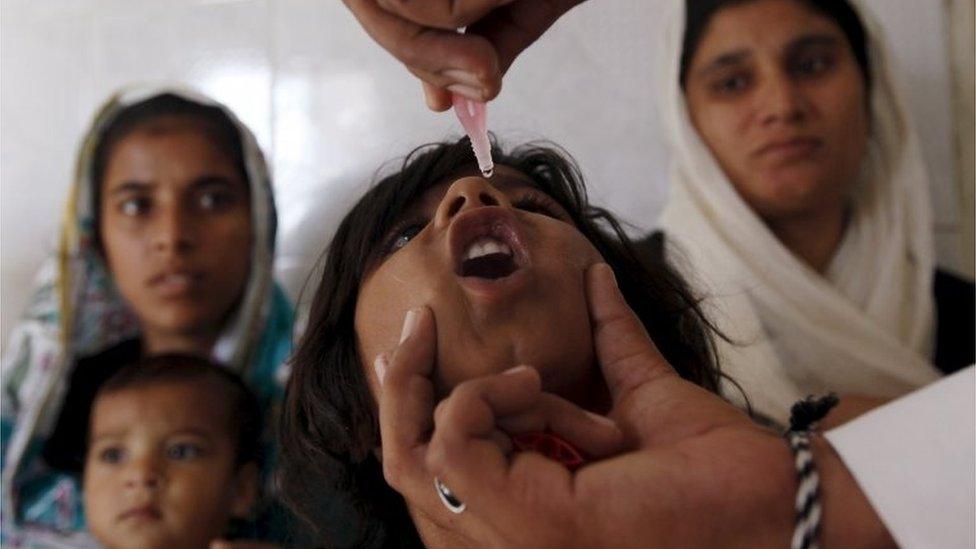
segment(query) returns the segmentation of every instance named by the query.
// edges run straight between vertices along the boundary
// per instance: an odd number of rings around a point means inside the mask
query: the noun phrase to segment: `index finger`
[[[528,411],[536,405],[542,395],[539,374],[531,368],[515,368],[504,373],[467,381],[457,387],[438,409],[436,427],[427,456],[428,468],[450,487],[452,492],[469,507],[469,511],[504,535],[506,525],[517,523],[533,513],[546,514],[548,499],[540,502],[537,497],[554,497],[554,501],[567,502],[572,491],[572,473],[561,464],[534,452],[517,453],[510,458],[491,436],[500,418]]]
[[[422,2],[403,0],[378,0],[379,5],[389,11],[420,25],[452,30],[469,25],[480,19],[495,8],[511,3],[514,0],[426,0]]]

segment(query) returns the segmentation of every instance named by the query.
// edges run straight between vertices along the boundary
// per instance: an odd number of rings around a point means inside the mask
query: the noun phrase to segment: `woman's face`
[[[138,317],[147,339],[216,335],[229,312],[241,296],[248,277],[252,236],[249,187],[230,156],[217,145],[200,122],[182,118],[168,118],[153,121],[120,139],[110,151],[101,188],[100,217],[102,241],[108,265],[117,286]]]
[[[836,23],[796,0],[754,0],[721,9],[712,16],[688,69],[685,85],[687,102],[694,125],[741,196],[763,218],[770,221],[810,215],[841,207],[858,175],[865,152],[869,130],[865,81],[849,43]]]
[[[593,365],[591,335],[584,283],[584,271],[602,257],[572,223],[568,214],[546,194],[532,188],[526,176],[503,165],[490,180],[474,174],[432,187],[421,196],[382,243],[387,256],[365,277],[358,298],[355,319],[361,362],[368,366],[380,352],[390,351],[397,345],[406,311],[424,304],[432,309],[437,328],[437,361],[434,380],[439,393],[444,394],[461,381],[525,364],[538,368],[545,388],[585,405],[599,379]],[[372,367],[367,370],[375,390]]]

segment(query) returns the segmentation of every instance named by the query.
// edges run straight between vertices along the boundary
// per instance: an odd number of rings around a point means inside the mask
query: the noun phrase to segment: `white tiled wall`
[[[116,87],[135,81],[179,80],[197,87],[230,105],[253,128],[273,163],[281,224],[279,273],[294,294],[341,216],[383,162],[404,154],[417,145],[461,131],[450,114],[436,115],[426,110],[416,81],[367,37],[341,3],[335,0],[2,0],[0,38],[0,240],[2,244],[2,312],[0,337],[4,338],[23,305],[32,275],[51,248],[80,135],[97,105]],[[653,108],[656,84],[651,53],[657,39],[655,7],[660,0],[598,0],[581,5],[564,19],[512,67],[501,97],[489,106],[489,127],[508,143],[546,137],[566,147],[581,163],[596,201],[608,205],[639,228],[651,228],[665,196],[667,161]],[[919,126],[933,178],[943,263],[955,263],[958,218],[950,139],[949,88],[944,34],[945,20],[941,0],[869,0],[885,25],[905,72],[909,102]]]

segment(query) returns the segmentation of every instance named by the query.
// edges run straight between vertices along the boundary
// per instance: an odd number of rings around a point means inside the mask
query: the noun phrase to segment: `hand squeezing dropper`
[[[452,99],[455,113],[467,133],[480,169],[484,177],[491,178],[493,171],[493,162],[491,156],[491,147],[488,136],[486,121],[486,107],[485,103],[472,100],[454,93]]]

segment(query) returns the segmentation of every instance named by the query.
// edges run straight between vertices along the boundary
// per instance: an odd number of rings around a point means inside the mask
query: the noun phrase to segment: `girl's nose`
[[[455,181],[448,189],[438,207],[435,217],[435,227],[447,227],[457,215],[464,211],[475,208],[494,206],[511,207],[511,203],[506,195],[497,189],[481,176],[468,176]]]

